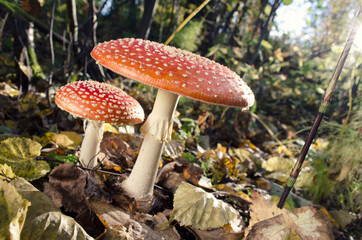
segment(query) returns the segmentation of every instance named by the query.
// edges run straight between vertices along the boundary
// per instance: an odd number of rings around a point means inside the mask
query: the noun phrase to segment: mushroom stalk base
[[[137,159],[130,176],[122,183],[122,187],[126,194],[136,199],[138,203],[143,202],[151,203],[153,196],[154,183],[156,178],[158,168],[165,141],[171,137],[172,127],[173,123],[172,119],[179,99],[179,95],[161,90],[159,90],[155,102],[153,110],[145,123],[142,127],[144,132],[146,133]]]
[[[89,121],[87,126],[86,126],[84,138],[81,146],[81,150],[79,160],[82,166],[89,168],[93,168],[97,166],[97,155],[99,152],[100,147],[100,143],[103,137],[104,126],[103,122]]]

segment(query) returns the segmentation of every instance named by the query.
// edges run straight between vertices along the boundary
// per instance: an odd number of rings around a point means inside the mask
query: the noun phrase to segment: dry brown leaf
[[[287,211],[275,217],[254,224],[247,236],[246,240],[251,240],[255,239],[262,240],[282,240],[286,239],[295,240],[330,240],[334,239],[331,222],[329,220],[325,215],[315,208],[309,206],[296,209],[293,212]]]
[[[102,152],[108,156],[110,161],[112,161],[123,169],[130,168],[134,165],[135,153],[125,141],[117,137],[109,137],[103,139],[100,146],[100,152]]]
[[[183,172],[182,177],[186,180],[187,180],[192,183],[196,185],[198,185],[199,181],[201,178],[203,174],[203,169],[196,164],[190,163],[185,166],[187,167],[183,169]]]
[[[208,134],[210,128],[211,129],[213,127],[214,123],[214,119],[213,115],[210,112],[206,111],[202,111],[204,112],[200,115],[199,116],[197,121],[200,129],[200,134],[203,135]]]
[[[279,209],[276,205],[276,204],[264,198],[264,196],[259,194],[255,191],[251,191],[252,206],[251,204],[250,207],[250,219],[249,226],[246,230],[246,236],[253,225],[266,219],[274,217],[283,213],[287,211],[286,209]]]
[[[236,233],[225,230],[222,228],[217,228],[219,229],[215,229],[206,231],[195,229],[193,229],[198,236],[200,240],[221,240],[219,239],[228,240],[241,240],[244,235],[244,231],[236,232]]]
[[[31,15],[36,16],[40,14],[42,6],[44,5],[44,1],[34,0],[22,0],[21,5],[24,11],[25,11]]]
[[[161,239],[174,240],[179,239],[179,235],[177,233],[174,228],[166,225],[166,228],[162,230],[155,228],[153,229],[142,222],[142,217],[138,216],[138,220],[137,220],[127,213],[122,210],[111,205],[100,202],[92,201],[90,204],[92,210],[96,213],[98,217],[107,228],[107,232],[104,238],[106,240],[120,239],[129,240],[152,240]],[[149,216],[146,220],[151,221],[155,227],[161,223],[159,222],[165,223],[163,218],[158,217]]]
[[[255,239],[262,240],[275,240],[279,239],[282,240],[286,239],[295,240],[315,240],[313,239],[323,240],[334,239],[332,231],[332,225],[327,216],[315,208],[311,207],[305,207],[296,209],[292,211],[285,209],[279,209],[276,204],[266,199],[261,195],[255,192],[251,192],[252,198],[252,204],[250,207],[250,217],[251,217],[249,226],[246,230],[247,240],[251,240]]]
[[[89,204],[88,199],[91,197],[101,200],[101,199],[107,202],[107,199],[109,199],[109,195],[105,192],[103,190],[101,182],[95,177],[90,175],[91,173],[83,170],[79,168],[75,165],[71,163],[65,163],[56,167],[55,167],[49,175],[49,182],[44,184],[44,193],[48,195],[53,201],[56,206],[61,208],[63,205],[66,210],[76,212],[78,213],[84,210],[89,208]]]

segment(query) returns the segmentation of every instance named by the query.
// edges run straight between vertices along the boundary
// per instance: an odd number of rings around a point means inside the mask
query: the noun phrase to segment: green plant
[[[352,113],[350,122],[346,124],[334,122],[326,122],[321,127],[322,131],[328,134],[326,139],[329,143],[327,149],[320,154],[312,154],[313,161],[312,165],[316,172],[314,183],[308,190],[309,194],[316,202],[321,203],[326,200],[329,199],[343,209],[354,212],[358,211],[362,204],[361,200],[362,176],[362,172],[359,167],[360,162],[362,139],[359,128],[362,124],[362,110]],[[343,132],[343,137],[340,141],[340,137]]]

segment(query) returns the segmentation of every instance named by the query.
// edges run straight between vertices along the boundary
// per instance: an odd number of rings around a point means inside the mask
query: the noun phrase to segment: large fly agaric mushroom
[[[99,44],[92,50],[91,55],[98,63],[120,74],[151,86],[159,88],[152,112],[147,119],[141,129],[145,136],[137,160],[129,177],[121,184],[126,193],[141,203],[152,199],[154,183],[158,169],[158,165],[165,141],[170,139],[173,123],[172,119],[180,95],[209,103],[244,108],[252,106],[254,102],[254,95],[245,82],[235,73],[226,67],[208,59],[186,51],[154,42],[137,39],[119,39]]]
[[[144,114],[143,109],[137,101],[120,89],[112,85],[90,80],[88,81],[79,81],[71,83],[61,87],[57,92],[55,96],[55,101],[59,108],[68,112],[77,117],[81,117],[88,121],[83,141],[81,146],[81,150],[79,160],[82,166],[92,168],[97,165],[97,155],[99,151],[100,143],[103,137],[103,122],[118,125],[123,124],[128,125],[141,123],[144,118]]]

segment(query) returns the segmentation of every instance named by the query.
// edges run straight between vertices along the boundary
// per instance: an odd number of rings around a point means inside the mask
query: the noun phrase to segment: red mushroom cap
[[[254,105],[254,95],[251,90],[243,80],[237,74],[226,67],[204,57],[173,47],[158,43],[140,39],[119,39],[99,44],[92,50],[91,55],[97,62],[115,72],[146,84],[178,94],[209,103],[246,108]]]
[[[55,102],[60,108],[76,116],[91,120],[115,124],[137,124],[142,122],[144,118],[144,114],[143,109],[137,101],[120,89],[112,85],[91,80],[89,81],[79,81],[71,83],[61,87],[57,92],[55,96]]]

